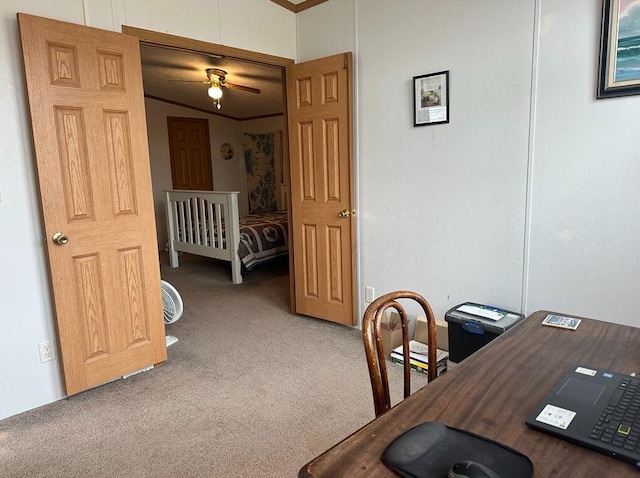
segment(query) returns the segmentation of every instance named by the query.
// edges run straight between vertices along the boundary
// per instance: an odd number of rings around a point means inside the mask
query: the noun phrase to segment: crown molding
[[[290,1],[286,0],[270,0],[273,2],[294,13],[297,13],[313,7],[329,0],[306,0],[298,4],[295,4]]]

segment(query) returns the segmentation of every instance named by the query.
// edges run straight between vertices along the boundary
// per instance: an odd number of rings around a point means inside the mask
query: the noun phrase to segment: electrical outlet
[[[375,298],[375,291],[373,287],[365,287],[365,301],[369,303],[373,302]]]
[[[53,344],[51,340],[47,340],[39,343],[38,346],[39,346],[40,362],[42,363],[50,361],[55,360],[55,350]]]

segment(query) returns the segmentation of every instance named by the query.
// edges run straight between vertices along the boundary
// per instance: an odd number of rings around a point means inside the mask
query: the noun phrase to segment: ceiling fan
[[[221,108],[220,100],[222,96],[222,91],[221,87],[236,89],[256,94],[260,94],[260,90],[258,89],[227,82],[226,79],[227,72],[221,69],[215,68],[208,68],[206,71],[210,86],[208,90],[208,94],[213,100],[214,105],[217,109]]]
[[[260,94],[261,90],[259,89],[227,82],[226,79],[227,72],[221,69],[215,68],[207,68],[206,71],[207,76],[209,79],[209,83],[216,83],[220,86],[228,88],[236,89],[256,94]]]
[[[214,105],[217,109],[221,108],[220,100],[223,93],[221,88],[229,88],[256,94],[260,94],[261,90],[259,89],[233,83],[226,81],[227,71],[217,68],[207,68],[205,72],[209,81],[202,81],[202,83],[209,84],[208,93],[213,100]],[[174,80],[177,81],[190,81],[188,80]]]

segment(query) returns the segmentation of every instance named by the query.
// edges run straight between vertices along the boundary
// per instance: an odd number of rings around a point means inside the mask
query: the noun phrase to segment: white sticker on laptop
[[[577,373],[579,373],[590,376],[594,376],[598,373],[596,372],[598,371],[590,369],[582,367],[577,367],[575,371]]]
[[[568,410],[548,404],[545,407],[536,418],[536,421],[566,430],[575,416],[576,416],[576,412]]]

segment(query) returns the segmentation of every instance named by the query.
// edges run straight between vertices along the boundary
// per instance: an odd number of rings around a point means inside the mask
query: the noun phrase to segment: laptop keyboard
[[[590,438],[628,451],[640,453],[640,379],[624,377],[621,381],[589,437]]]

